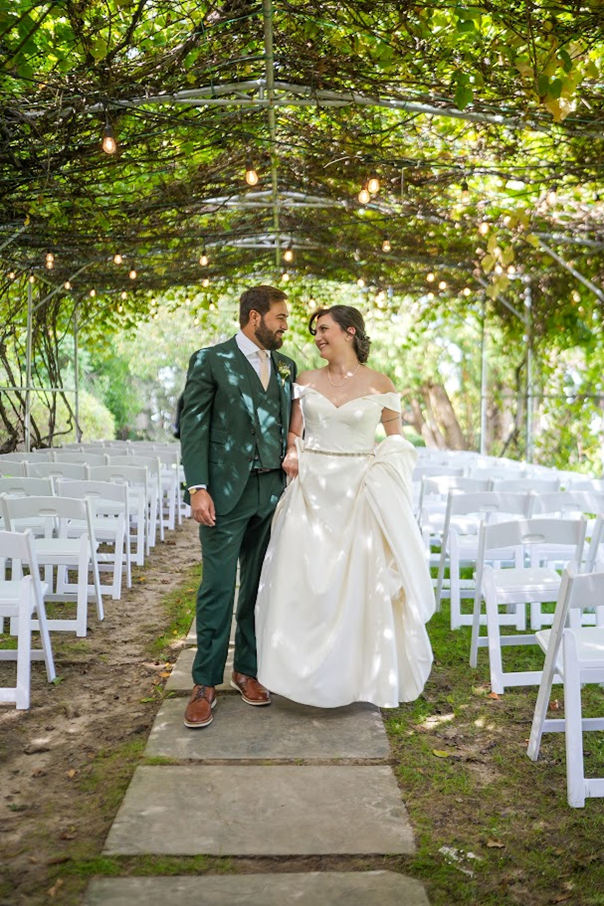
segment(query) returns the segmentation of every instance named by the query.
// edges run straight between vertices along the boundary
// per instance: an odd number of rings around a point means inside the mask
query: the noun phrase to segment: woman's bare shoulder
[[[308,386],[314,384],[318,378],[321,373],[322,369],[313,369],[304,371],[297,375],[296,382],[297,383],[302,386]]]
[[[390,378],[386,375],[380,372],[374,370],[366,366],[366,370],[367,382],[371,385],[373,392],[379,393],[396,392],[396,388]]]

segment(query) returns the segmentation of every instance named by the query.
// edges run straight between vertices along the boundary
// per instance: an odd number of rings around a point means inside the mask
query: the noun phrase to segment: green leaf
[[[549,78],[546,74],[542,74],[538,76],[537,84],[538,90],[540,95],[544,96],[548,94],[549,86]]]
[[[475,31],[476,27],[474,21],[470,19],[466,20],[458,20],[456,24],[456,28],[458,32],[463,33],[467,33]]]
[[[474,91],[466,85],[458,84],[455,94],[454,100],[456,105],[460,110],[464,110],[469,104],[471,104],[474,98]]]

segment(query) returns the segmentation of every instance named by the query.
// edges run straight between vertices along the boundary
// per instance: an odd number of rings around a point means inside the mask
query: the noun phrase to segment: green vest
[[[284,435],[281,420],[281,404],[279,388],[273,365],[268,386],[265,391],[252,365],[248,362],[248,367],[253,373],[250,377],[250,381],[256,416],[257,426],[255,436],[256,444],[254,455],[253,468],[279,469],[281,465]]]

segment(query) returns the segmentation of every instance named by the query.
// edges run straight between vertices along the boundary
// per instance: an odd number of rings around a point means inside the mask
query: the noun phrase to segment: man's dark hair
[[[287,295],[281,290],[275,287],[267,285],[258,285],[247,290],[240,296],[239,321],[242,328],[248,324],[250,316],[250,312],[253,310],[264,316],[269,310],[273,303],[287,300]]]

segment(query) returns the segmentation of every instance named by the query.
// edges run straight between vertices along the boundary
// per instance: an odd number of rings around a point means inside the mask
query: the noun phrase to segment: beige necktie
[[[266,390],[268,386],[269,382],[269,375],[268,352],[265,350],[258,350],[258,354],[260,358],[260,371],[259,376],[264,389]]]

